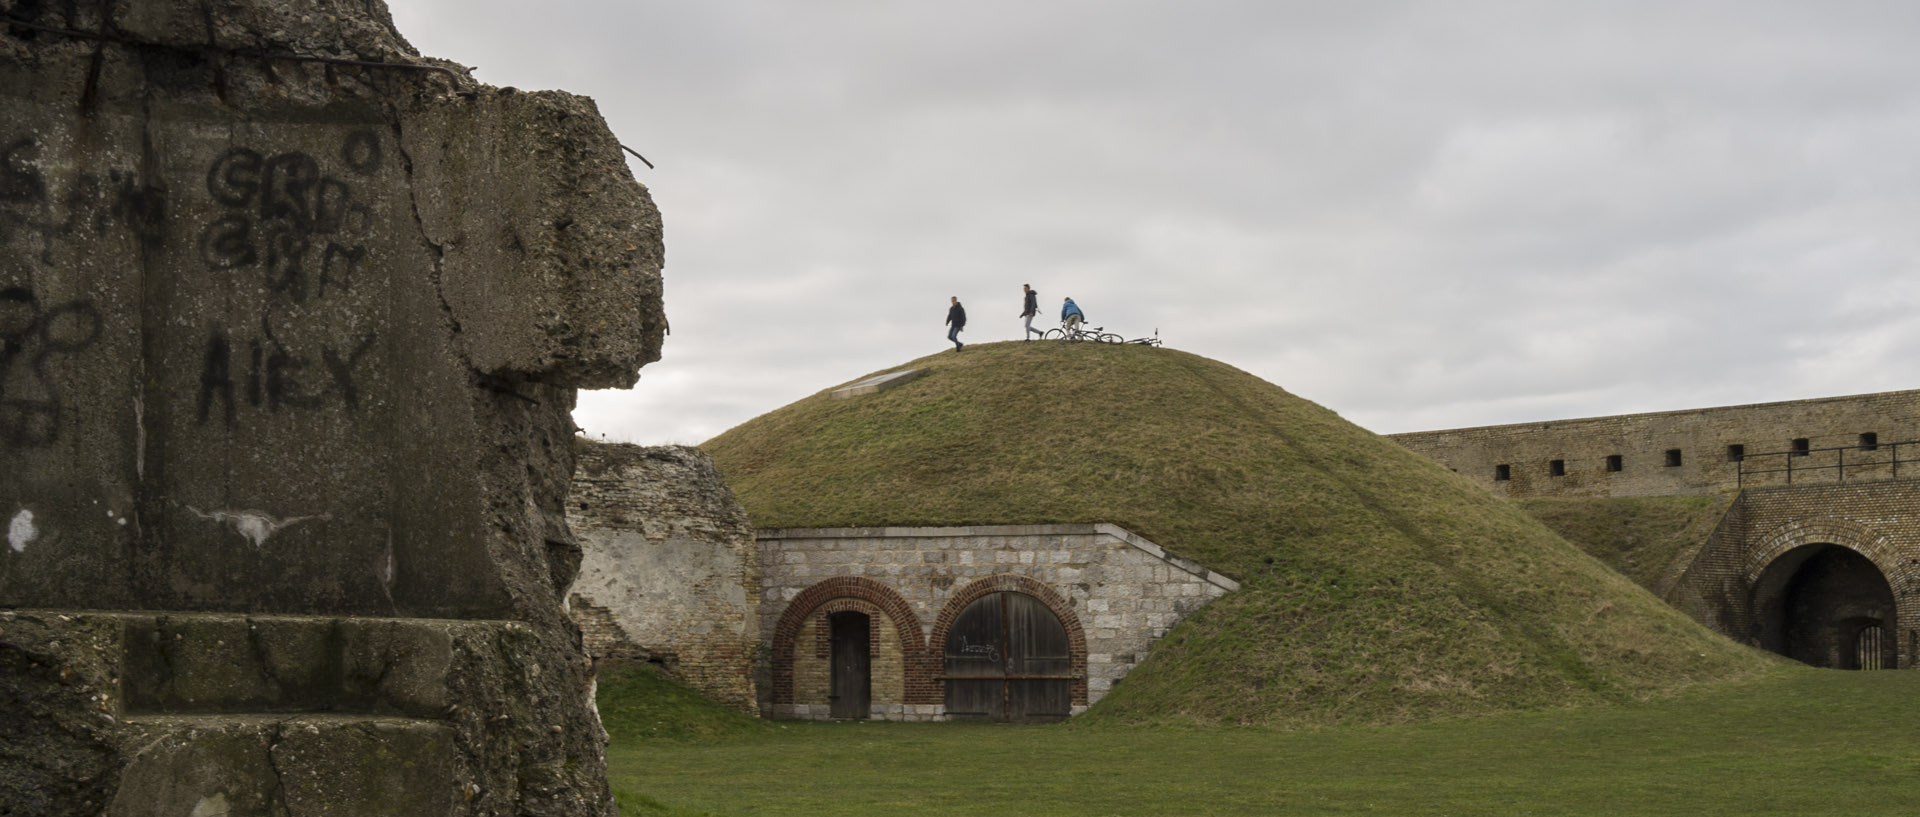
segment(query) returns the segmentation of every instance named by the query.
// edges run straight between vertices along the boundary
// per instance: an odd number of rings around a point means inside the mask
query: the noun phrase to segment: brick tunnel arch
[[[1813,666],[1840,669],[1891,669],[1913,660],[1913,649],[1900,650],[1902,637],[1915,639],[1911,611],[1903,622],[1898,599],[1908,597],[1910,579],[1897,570],[1899,559],[1888,539],[1857,523],[1818,518],[1781,527],[1750,552],[1745,573],[1758,646]]]
[[[920,620],[902,596],[893,587],[865,577],[835,577],[810,585],[790,601],[777,622],[772,640],[772,700],[775,705],[795,704],[795,654],[803,622],[817,612],[853,611],[884,614],[892,622],[902,654],[903,702],[911,704],[927,703],[931,695],[931,680],[927,665],[927,650]],[[806,647],[811,650],[818,647],[810,643]]]

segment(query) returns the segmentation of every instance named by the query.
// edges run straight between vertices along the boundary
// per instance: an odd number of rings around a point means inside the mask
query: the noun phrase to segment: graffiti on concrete
[[[258,269],[268,290],[296,304],[351,289],[353,275],[368,257],[364,239],[371,229],[372,210],[355,198],[353,185],[324,173],[317,159],[298,150],[268,155],[246,147],[234,147],[221,154],[207,169],[206,190],[224,212],[202,231],[199,247],[201,258],[209,270]],[[350,170],[363,176],[377,170],[382,159],[378,138],[369,131],[356,131],[344,139],[339,158]]]
[[[295,353],[282,344],[263,322],[260,336],[238,342],[243,360],[235,362],[236,342],[226,330],[216,328],[207,339],[199,383],[198,422],[207,423],[217,408],[225,425],[236,425],[236,410],[242,400],[245,405],[277,412],[285,408],[318,408],[334,402],[351,410],[361,405],[354,371],[373,348],[378,334],[370,331],[342,346],[319,344],[317,356]]]
[[[330,175],[320,159],[301,151],[270,152],[238,145],[223,152],[207,166],[204,188],[219,212],[201,233],[198,250],[206,270],[227,273],[253,273],[267,297],[266,312],[256,332],[248,333],[216,324],[206,334],[198,385],[197,420],[235,426],[241,407],[278,412],[288,409],[357,408],[361,405],[360,367],[373,361],[378,332],[365,330],[332,339],[288,341],[290,315],[299,315],[298,325],[311,330],[315,311],[354,291],[355,281],[371,256],[366,240],[372,230],[373,210],[340,175]],[[372,130],[355,130],[341,140],[336,164],[355,177],[378,172],[384,157],[380,137]]]
[[[63,402],[56,378],[56,363],[63,357],[83,350],[98,341],[103,323],[97,308],[88,300],[73,300],[50,307],[44,306],[33,291],[23,287],[0,288],[0,448],[17,449],[41,447],[56,442],[60,433]]]
[[[0,140],[0,248],[24,260],[38,261],[42,266],[54,264],[54,250],[61,237],[101,235],[120,227],[130,232],[143,247],[156,248],[165,238],[167,206],[164,188],[145,182],[137,171],[110,168],[105,175],[82,171],[63,179],[51,179],[40,169],[41,146],[33,137]]]

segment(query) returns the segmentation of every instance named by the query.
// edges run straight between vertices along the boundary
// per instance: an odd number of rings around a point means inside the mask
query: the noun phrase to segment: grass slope
[[[823,392],[743,424],[705,444],[757,526],[930,525],[1111,521],[1241,580],[1243,587],[1183,621],[1089,716],[1094,721],[1285,724],[1377,723],[1654,696],[1704,680],[1742,677],[1772,665],[1770,659],[1709,633],[1515,508],[1432,462],[1227,364],[1176,351],[1135,346],[1015,342],[974,346],[913,361],[928,376],[877,395],[835,402]]]
[[[600,668],[594,700],[611,745],[622,747],[684,745],[690,742],[740,741],[768,735],[777,727],[746,714],[723,707],[692,688],[666,676],[649,664],[610,663]],[[688,817],[697,814],[668,806],[640,792],[643,786],[626,784],[617,777],[611,781],[614,798],[622,814],[649,817]]]
[[[1731,504],[1731,495],[1698,497],[1686,496],[1615,498],[1541,498],[1513,500],[1525,512],[1594,557],[1657,594],[1667,589],[1658,585],[1681,554],[1706,541]]]

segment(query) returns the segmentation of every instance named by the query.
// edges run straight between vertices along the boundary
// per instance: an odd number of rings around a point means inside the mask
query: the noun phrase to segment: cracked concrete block
[[[64,792],[43,814],[99,814],[118,774],[101,770],[142,751],[122,719],[145,712],[229,718],[329,707],[443,723],[460,734],[462,774],[481,789],[473,813],[604,816],[612,811],[585,656],[561,603],[582,558],[563,512],[572,467],[574,389],[632,384],[637,368],[658,357],[662,333],[660,218],[589,99],[489,88],[413,51],[378,0],[119,0],[79,4],[0,0],[0,220],[0,457],[1,609],[147,611],[131,617],[89,620],[113,633],[68,632],[77,622],[34,612],[30,643],[0,650],[0,685],[30,717],[0,740],[0,801]],[[355,625],[369,618],[468,621],[470,628]],[[100,656],[73,648],[78,637],[103,639]],[[116,698],[125,671],[131,701]]]
[[[591,100],[564,93],[486,89],[461,105],[435,105],[401,122],[401,141],[424,193],[415,202],[423,232],[440,253],[445,298],[452,317],[465,329],[470,366],[499,375],[536,376],[554,373],[585,388],[630,387],[641,365],[657,360],[666,322],[660,306],[661,223],[645,190],[632,183],[619,146],[608,132]],[[501,177],[521,180],[512,186],[497,183]]]

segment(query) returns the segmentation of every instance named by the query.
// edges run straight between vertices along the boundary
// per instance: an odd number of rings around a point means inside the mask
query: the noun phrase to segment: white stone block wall
[[[789,603],[809,587],[832,577],[865,577],[895,590],[918,617],[922,637],[929,638],[942,609],[965,585],[993,575],[1014,574],[1043,583],[1067,600],[1082,626],[1087,658],[1087,703],[1095,702],[1148,655],[1154,642],[1181,619],[1238,584],[1194,562],[1167,554],[1161,547],[1117,526],[1101,524],[919,528],[853,528],[762,530],[757,533],[761,553],[761,631],[772,636]],[[891,719],[937,719],[937,712],[909,711],[929,708],[901,704],[873,714]],[[766,711],[776,717],[814,717],[806,704],[769,706]],[[933,656],[941,655],[944,645],[929,644]]]

